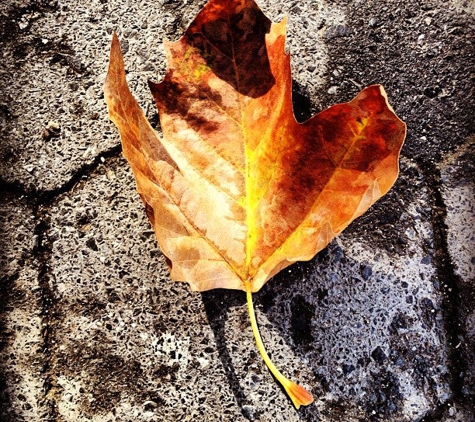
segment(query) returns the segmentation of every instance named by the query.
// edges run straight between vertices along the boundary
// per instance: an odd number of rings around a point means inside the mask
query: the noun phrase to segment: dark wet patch
[[[370,390],[368,399],[366,402],[366,414],[369,421],[384,421],[393,420],[394,416],[400,412],[403,398],[399,388],[399,384],[397,378],[393,373],[384,370],[379,373],[373,374],[373,380],[370,386]]]
[[[3,42],[17,41],[19,36],[24,33],[27,32],[32,23],[40,17],[42,13],[55,11],[57,8],[57,0],[44,0],[34,1],[34,0],[19,8],[13,7],[7,11],[7,14],[0,19],[0,44],[5,43]],[[24,15],[28,15],[27,23],[22,29],[19,24],[20,23]]]
[[[39,55],[44,56],[45,53],[51,52],[51,54],[59,52],[71,55],[72,50],[63,43],[46,42],[40,37],[33,35],[30,31],[32,24],[41,18],[47,13],[51,13],[57,10],[58,6],[57,1],[49,1],[32,1],[28,4],[20,8],[13,7],[7,12],[7,16],[0,20],[0,44],[5,48],[6,44],[10,44],[12,57],[18,70],[27,58]]]
[[[315,307],[306,301],[304,297],[300,295],[293,297],[290,306],[292,315],[291,317],[292,337],[296,345],[300,346],[305,344],[307,345],[314,342],[314,338],[312,334],[312,319],[315,314]]]
[[[107,345],[106,339],[95,338],[93,347],[87,346],[80,342],[72,341],[70,345],[66,351],[57,353],[56,366],[66,376],[75,377],[79,371],[87,374],[88,384],[80,388],[78,397],[76,399],[83,413],[90,416],[100,414],[104,414],[113,411],[125,394],[139,404],[147,403],[147,405],[157,407],[165,404],[165,400],[155,392],[148,389],[147,375],[152,373],[154,378],[160,380],[161,383],[171,383],[175,381],[179,367],[177,363],[166,365],[157,363],[145,371],[137,360],[129,360],[114,354],[112,345]]]

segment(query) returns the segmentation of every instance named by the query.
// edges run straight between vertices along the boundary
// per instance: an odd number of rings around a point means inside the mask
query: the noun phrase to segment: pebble
[[[28,27],[29,25],[29,21],[26,20],[22,18],[22,19],[18,24],[19,28],[22,30]]]
[[[372,351],[371,356],[376,362],[381,364],[382,363],[388,358],[380,346],[378,346]]]
[[[58,122],[54,121],[49,121],[46,127],[47,130],[50,131],[59,131],[60,129],[60,124]]]
[[[256,412],[256,408],[252,406],[248,405],[244,405],[242,408],[242,412],[245,418],[250,420],[254,420]]]
[[[152,410],[158,407],[158,404],[154,401],[150,400],[143,402],[143,406],[145,410]]]
[[[42,133],[42,137],[44,140],[48,140],[54,137],[58,137],[60,134],[61,128],[59,123],[55,121],[49,121]]]
[[[37,235],[33,235],[32,242],[33,246],[33,250],[37,250],[40,246],[40,237]]]
[[[328,40],[339,37],[346,37],[350,35],[351,35],[352,31],[350,28],[343,25],[335,25],[328,28],[328,29],[325,33],[325,38]]]
[[[373,272],[371,267],[367,265],[364,265],[362,269],[362,276],[364,281],[368,281],[371,276]]]

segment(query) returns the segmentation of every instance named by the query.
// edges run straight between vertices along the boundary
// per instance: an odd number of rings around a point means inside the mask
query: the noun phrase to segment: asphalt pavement
[[[133,176],[122,154],[118,132],[108,118],[102,90],[113,29],[119,32],[130,87],[155,128],[160,131],[157,113],[146,81],[159,81],[166,69],[162,38],[177,40],[205,3],[201,0],[88,1],[54,0],[5,0],[0,5],[0,418],[1,422],[33,421],[70,422],[95,421],[308,421],[471,422],[475,420],[475,240],[474,228],[475,72],[475,3],[460,0],[284,1],[259,0],[258,4],[274,23],[288,15],[288,47],[292,55],[294,109],[300,121],[336,103],[348,101],[367,85],[382,83],[398,116],[408,124],[408,135],[402,151],[400,176],[392,190],[311,261],[292,265],[268,282],[254,298],[261,334],[272,358],[283,373],[312,391],[315,403],[297,412],[258,356],[248,318],[244,292],[219,290],[193,294],[185,283],[172,282],[135,187]]]

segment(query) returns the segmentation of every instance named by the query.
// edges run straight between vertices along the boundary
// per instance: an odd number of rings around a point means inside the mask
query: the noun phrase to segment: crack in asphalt
[[[41,334],[42,340],[41,350],[44,357],[42,370],[44,379],[43,386],[44,396],[38,404],[45,408],[45,413],[41,415],[43,421],[56,422],[61,420],[57,405],[57,377],[55,371],[55,333],[60,313],[55,293],[54,279],[51,275],[51,267],[52,243],[49,239],[50,223],[49,212],[60,196],[70,192],[82,180],[91,176],[106,159],[119,156],[121,152],[121,145],[119,144],[97,155],[93,161],[81,167],[67,182],[52,190],[37,191],[29,190],[20,183],[11,183],[0,179],[0,197],[7,193],[18,198],[24,197],[32,212],[35,222],[33,234],[34,242],[31,257],[38,272],[37,278],[39,289],[38,299],[42,324]],[[9,302],[8,297],[9,288],[21,274],[17,271],[6,279],[1,280],[0,289],[0,330],[2,334],[0,341],[0,351],[5,347],[4,340],[5,327],[2,316]],[[8,385],[3,375],[6,371],[2,370],[0,374],[0,387]],[[9,410],[8,415],[14,419],[19,416]],[[24,265],[24,259],[18,265]]]
[[[33,255],[38,263],[38,284],[40,289],[39,302],[42,321],[41,337],[43,339],[42,352],[44,356],[44,366],[43,368],[45,377],[43,384],[44,395],[42,404],[46,409],[46,414],[42,415],[45,420],[53,422],[60,420],[55,398],[56,384],[56,375],[54,371],[55,361],[55,355],[53,351],[55,341],[54,334],[56,322],[55,318],[58,313],[52,278],[50,274],[50,259],[52,252],[52,244],[48,239],[48,233],[50,226],[46,210],[41,207],[37,207],[34,214],[37,224],[34,230],[34,235],[39,237],[33,251]]]
[[[49,190],[43,190],[29,189],[23,184],[19,182],[10,182],[0,178],[0,195],[2,192],[7,192],[15,195],[21,197],[21,196],[34,197],[32,201],[33,206],[49,206],[49,204],[59,196],[69,191],[84,178],[91,176],[103,160],[119,156],[122,150],[121,144],[117,144],[99,154],[90,162],[83,165],[70,177],[68,181],[53,189]]]
[[[446,224],[447,208],[442,196],[441,189],[442,185],[440,172],[435,165],[425,160],[414,158],[421,172],[424,176],[429,193],[431,213],[430,219],[433,232],[434,248],[434,264],[440,284],[445,330],[447,341],[449,368],[451,375],[451,391],[453,396],[423,417],[420,422],[435,422],[442,421],[446,411],[454,403],[468,406],[462,393],[463,381],[462,375],[468,363],[462,359],[461,349],[458,345],[464,337],[459,323],[461,315],[457,306],[461,300],[459,286],[461,282],[460,277],[456,274],[449,250],[448,239],[448,228]]]

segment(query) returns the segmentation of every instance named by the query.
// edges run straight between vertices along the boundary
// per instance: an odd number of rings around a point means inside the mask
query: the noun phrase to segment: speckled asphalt
[[[131,88],[155,127],[159,120],[146,84],[148,79],[159,80],[166,68],[161,39],[177,39],[205,3],[201,0],[93,0],[86,2],[66,0],[4,0],[0,5],[0,355],[0,421],[32,421],[310,421],[471,422],[475,420],[475,237],[474,233],[475,67],[475,3],[458,0],[258,1],[267,16],[276,22],[288,14],[288,45],[292,54],[295,115],[301,120],[337,102],[348,101],[365,85],[382,83],[396,112],[408,124],[408,136],[402,152],[400,178],[391,191],[310,262],[295,264],[276,276],[254,298],[264,343],[279,369],[314,392],[315,404],[296,411],[260,360],[249,325],[244,293],[231,291],[191,293],[186,284],[172,282],[121,152],[117,130],[108,119],[102,91],[112,31],[119,31]]]

